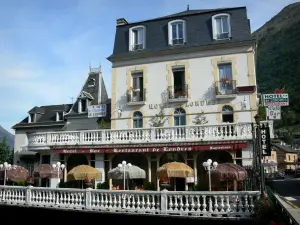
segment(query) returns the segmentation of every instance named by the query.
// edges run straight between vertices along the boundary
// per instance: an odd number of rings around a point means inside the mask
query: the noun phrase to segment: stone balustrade
[[[11,186],[0,186],[0,205],[16,205],[30,207],[55,208],[60,209],[118,213],[131,214],[146,214],[169,215],[203,217],[238,218],[236,217],[248,218],[252,216],[254,211],[254,202],[259,196],[259,191],[250,191],[238,192],[234,191],[212,192],[195,192],[187,191],[183,192],[173,191],[118,191],[85,189],[73,189],[51,188]]]
[[[154,143],[187,142],[212,141],[223,141],[246,140],[252,140],[253,137],[252,132],[252,123],[243,123],[233,124],[227,123],[229,124],[215,125],[180,126],[170,127],[159,127],[134,129],[114,130],[110,130],[106,129],[102,130],[67,131],[57,132],[48,132],[29,134],[28,137],[28,147],[58,146],[77,145],[93,145],[97,144],[101,145],[114,144],[127,144]],[[273,136],[273,123],[268,121],[270,129],[271,137]]]

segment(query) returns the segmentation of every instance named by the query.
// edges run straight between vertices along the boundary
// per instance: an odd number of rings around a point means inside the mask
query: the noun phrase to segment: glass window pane
[[[174,118],[174,124],[175,126],[179,126],[180,125],[179,118],[180,117],[176,116]]]
[[[138,29],[138,44],[143,44],[144,35],[144,31],[141,27],[141,29]]]
[[[221,34],[222,32],[222,27],[221,20],[222,19],[218,18],[216,20],[216,30],[217,34]]]
[[[172,27],[172,39],[177,39],[177,24],[173,24]]]
[[[221,33],[228,33],[229,29],[228,28],[228,17],[226,16],[221,18],[222,22],[222,30],[223,32]]]
[[[178,37],[179,39],[183,38],[183,23],[178,23]]]

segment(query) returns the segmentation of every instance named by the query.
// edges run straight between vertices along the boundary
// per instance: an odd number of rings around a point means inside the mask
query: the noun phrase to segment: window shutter
[[[183,33],[184,43],[187,43],[187,32],[186,25],[186,21],[183,21]]]
[[[169,22],[168,25],[168,44],[171,45],[173,44],[172,39],[172,22]]]
[[[133,42],[132,37],[132,29],[129,29],[129,51],[132,51],[132,40]]]

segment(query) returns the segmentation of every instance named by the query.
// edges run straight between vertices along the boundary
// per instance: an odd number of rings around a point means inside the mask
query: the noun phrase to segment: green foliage
[[[261,121],[265,121],[266,119],[266,108],[261,106],[260,106],[258,110],[258,113]]]
[[[154,183],[150,182],[149,182],[144,186],[144,190],[148,190],[155,191],[156,190],[155,187]]]
[[[164,126],[164,124],[168,119],[164,111],[165,107],[162,105],[160,105],[160,109],[158,113],[156,114],[155,115],[155,116],[150,119],[149,118],[149,123],[151,127],[160,127]]]
[[[27,183],[23,180],[21,180],[15,183],[17,184],[15,185],[20,186],[25,186],[26,184]]]
[[[104,119],[102,118],[100,121],[99,128],[102,129],[106,129],[106,123]]]
[[[285,135],[282,139],[284,142],[290,145],[292,144],[294,139],[293,135]]]
[[[280,20],[275,18],[274,22],[271,26],[267,24],[265,25],[264,29],[260,29],[256,34],[259,38],[257,41],[257,78],[259,90],[258,91],[263,94],[274,93],[275,89],[285,88],[284,92],[289,94],[290,106],[288,107],[282,107],[282,121],[276,121],[276,128],[281,127],[292,126],[300,124],[300,110],[299,97],[298,93],[300,89],[300,81],[299,77],[300,71],[300,44],[299,40],[300,32],[300,22],[288,22],[284,23]],[[275,17],[289,18],[291,11],[287,10],[282,12]],[[280,27],[270,33],[265,31],[270,27],[277,27],[276,23],[280,23]]]
[[[3,137],[0,141],[0,163],[9,162],[10,162],[11,154],[10,146],[8,145],[6,137]]]
[[[102,183],[98,183],[97,185],[97,189],[109,189],[109,185],[108,181],[106,181]]]

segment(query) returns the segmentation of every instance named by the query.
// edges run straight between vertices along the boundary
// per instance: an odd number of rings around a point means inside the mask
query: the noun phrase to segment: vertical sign
[[[260,128],[261,143],[259,144],[261,144],[262,156],[271,156],[271,147],[270,132],[269,127],[264,125],[264,123]]]

